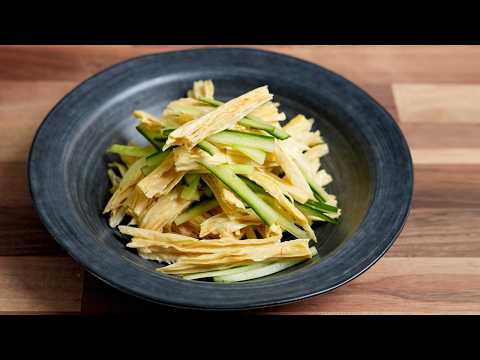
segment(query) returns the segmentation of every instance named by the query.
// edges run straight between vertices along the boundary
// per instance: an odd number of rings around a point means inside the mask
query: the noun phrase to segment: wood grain
[[[416,208],[411,211],[409,220],[400,236],[391,249],[387,252],[386,256],[391,257],[480,257],[480,208],[466,209],[454,209],[442,208],[434,209]]]
[[[69,91],[73,88],[76,82],[54,81],[3,81],[0,75],[0,134],[4,134],[0,143],[0,162],[25,162],[28,156],[28,152],[34,135],[42,121],[54,105]],[[1,59],[2,50],[0,50],[0,57]]]
[[[432,149],[476,149],[480,148],[479,133],[480,135],[480,124],[453,124],[443,123],[439,124],[435,123],[406,123],[400,122],[400,125],[410,147],[415,150]]]
[[[0,312],[28,312],[37,311],[79,312],[81,308],[81,301],[83,285],[83,271],[73,260],[68,257],[31,256],[17,257],[7,257],[3,256],[0,262]]]
[[[413,204],[413,208],[435,208],[455,210],[458,209],[476,209],[480,208],[480,165],[415,165],[415,184]]]
[[[445,164],[449,165],[454,164],[480,164],[480,148],[433,148],[423,149],[413,148],[411,152],[414,164]]]
[[[0,255],[15,255],[62,254],[63,252],[52,238],[45,230],[32,206],[28,187],[27,172],[27,164],[28,152],[35,133],[43,119],[50,110],[76,83],[67,81],[10,81],[0,80],[0,134],[2,134],[0,146],[0,190],[2,188],[0,206]]]
[[[396,104],[401,122],[421,122],[444,123],[480,123],[480,85],[444,84],[393,84],[393,91]]]
[[[278,314],[366,313],[373,314],[389,313],[410,314],[429,314],[448,313],[455,314],[480,312],[480,258],[434,258],[426,257],[424,258],[384,258],[353,282],[331,293],[308,300],[301,303],[283,306],[264,311],[261,313]]]
[[[333,293],[295,304],[284,306],[270,310],[276,314],[400,313],[480,313],[480,140],[480,46],[283,46],[263,45],[255,47],[295,56],[322,65],[357,83],[371,95],[395,117],[405,134],[415,160],[415,192],[412,211],[403,233],[381,261],[361,276]],[[90,275],[84,274],[77,265],[59,248],[43,227],[31,204],[27,181],[26,162],[30,145],[37,128],[52,106],[77,84],[106,67],[135,56],[202,46],[174,45],[155,46],[0,46],[0,311],[4,313],[71,313],[176,312],[119,292]]]

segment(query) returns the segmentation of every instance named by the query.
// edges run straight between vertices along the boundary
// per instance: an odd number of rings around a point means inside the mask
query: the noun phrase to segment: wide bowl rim
[[[42,222],[49,233],[62,248],[78,263],[91,274],[113,287],[126,293],[151,302],[183,309],[208,310],[226,311],[256,309],[282,305],[300,301],[322,294],[327,293],[351,281],[361,275],[379,261],[391,247],[402,231],[406,223],[411,210],[414,190],[414,171],[411,153],[406,139],[399,126],[388,111],[363,89],[348,79],[320,65],[282,53],[253,48],[237,47],[230,47],[216,48],[205,47],[198,48],[147,54],[130,58],[107,67],[82,81],[61,98],[47,114],[36,131],[29,151],[27,165],[27,173],[29,189],[33,205]],[[48,122],[52,115],[70,96],[102,75],[120,67],[148,58],[154,58],[172,54],[185,53],[218,52],[235,51],[265,54],[316,67],[317,69],[346,83],[357,92],[374,104],[376,108],[382,112],[383,117],[389,121],[394,130],[406,157],[408,167],[407,171],[409,187],[409,191],[406,197],[407,204],[403,212],[394,225],[395,230],[383,244],[383,248],[367,261],[361,269],[346,276],[340,281],[326,288],[308,291],[304,294],[299,296],[289,296],[266,303],[260,303],[249,305],[212,307],[199,304],[187,304],[164,301],[132,290],[127,286],[109,279],[105,274],[101,274],[82,258],[81,254],[74,253],[68,243],[64,242],[62,238],[57,236],[54,224],[51,224],[39,203],[40,196],[36,192],[32,183],[32,174],[36,165],[31,161],[39,135]]]

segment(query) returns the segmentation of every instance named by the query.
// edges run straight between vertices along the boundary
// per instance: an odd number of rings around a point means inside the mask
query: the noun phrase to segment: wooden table
[[[298,303],[255,312],[280,314],[411,313],[480,313],[480,46],[256,46],[261,48],[289,54],[323,65],[359,84],[390,111],[403,129],[412,151],[415,165],[415,196],[412,210],[407,226],[391,250],[367,272],[352,282],[329,294]],[[112,64],[142,54],[188,48],[193,46],[5,46],[0,49],[0,313],[88,313],[153,311],[168,312],[172,310],[136,299],[116,291],[82,270],[55,242],[45,230],[32,207],[27,185],[26,164],[28,151],[34,134],[47,112],[64,94],[86,78]]]

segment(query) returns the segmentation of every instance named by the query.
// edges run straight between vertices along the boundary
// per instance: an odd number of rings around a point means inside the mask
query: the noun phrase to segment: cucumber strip
[[[267,192],[260,186],[251,180],[242,175],[239,176],[247,185],[251,189],[256,193],[261,194],[267,194]]]
[[[306,206],[295,201],[295,205],[300,211],[306,215],[311,215],[319,218],[327,222],[334,224],[338,224],[338,221],[335,219],[333,219],[328,216],[324,213],[316,209]]]
[[[281,227],[299,238],[309,238],[315,241],[315,238],[310,236],[305,232],[297,227],[293,221],[289,220],[290,216],[281,208],[274,197],[269,194],[265,192],[266,193],[259,193],[258,196],[262,199],[278,213],[279,215],[277,222]],[[300,231],[303,232],[302,237],[299,237]]]
[[[261,266],[255,268],[251,268],[256,264],[244,266],[240,268],[235,268],[239,270],[229,274],[217,275],[212,278],[216,282],[230,283],[235,282],[250,280],[267,276],[282,271],[295,265],[307,261],[306,259],[304,260],[284,260],[272,262],[265,262],[259,263]],[[311,247],[310,250],[312,254],[312,257],[318,254],[316,247]],[[240,270],[243,268],[243,271]]]
[[[283,140],[289,138],[289,135],[285,131],[278,127],[272,125],[266,122],[259,118],[255,117],[251,115],[246,116],[237,123],[243,126],[258,129],[263,130],[269,133],[273,136],[279,139]],[[218,107],[224,104],[223,102],[211,98],[201,97],[200,96],[199,100],[214,106]]]
[[[266,157],[266,153],[263,151],[259,149],[244,146],[236,145],[230,145],[230,146],[243,154],[251,159],[257,163],[261,165],[263,165]]]
[[[145,158],[145,164],[142,168],[142,173],[146,176],[152,172],[171,152],[171,150],[164,151],[166,152],[159,151]]]
[[[224,164],[220,165],[216,165],[223,168],[226,168],[236,174],[248,175],[252,174],[254,170],[254,166],[250,165],[240,164]]]
[[[217,165],[220,166],[226,167],[232,171],[236,174],[241,175],[250,175],[253,173],[254,169],[255,168],[251,165],[239,164],[226,164],[222,165]],[[202,169],[198,170],[193,170],[189,172],[192,174],[203,174],[208,173],[208,170],[205,170]]]
[[[262,150],[268,152],[274,152],[274,138],[269,136],[255,134],[243,132],[232,130],[224,130],[224,131],[211,135],[206,139],[211,142],[226,145],[236,145],[245,146]]]
[[[310,239],[310,236],[304,231],[298,227],[291,221],[286,217],[280,214],[278,214],[277,223],[279,226],[294,236],[298,239]]]
[[[195,147],[197,147],[208,153],[208,154],[212,156],[216,153],[218,149],[212,144],[209,142],[205,140],[203,140]]]
[[[289,232],[298,238],[308,238],[305,232],[297,227],[290,221],[276,211],[255,193],[227,166],[214,166],[201,161],[196,162],[203,166],[219,179],[245,203],[250,206],[261,220],[268,225],[276,223],[281,227]]]
[[[107,151],[107,152],[114,153],[120,155],[136,157],[142,157],[146,156],[151,155],[153,151],[150,149],[146,149],[136,146],[113,144]]]
[[[277,219],[278,214],[260,198],[230,169],[225,166],[222,167],[211,165],[201,161],[196,161],[201,165],[218,178],[231,190],[236,194],[247,204],[252,208],[262,221],[268,225],[273,225]]]
[[[308,173],[301,163],[294,158],[292,158],[302,173],[306,181],[312,190],[316,199],[320,202],[326,203],[325,202],[327,201],[328,195],[324,189],[316,183],[316,182]]]
[[[200,97],[197,99],[203,102],[207,103],[213,106],[218,107],[224,104],[223,102],[216,100],[212,98],[206,97]]]
[[[198,117],[202,115],[203,112],[199,109],[194,106],[182,105],[170,105],[170,109],[176,114],[181,115],[190,115],[194,117]]]
[[[211,271],[186,275],[182,277],[183,279],[190,280],[200,279],[221,276],[231,275],[263,267],[266,264],[262,263],[258,263],[250,265],[243,266],[222,270]]]
[[[199,178],[200,177],[195,174],[187,174],[183,177],[183,181],[188,185],[190,185],[197,181],[197,177],[199,180]]]
[[[198,203],[177,217],[175,221],[174,221],[176,225],[180,225],[214,208],[218,206],[218,203],[216,199],[209,199],[211,200],[206,200],[199,203]]]
[[[237,123],[243,126],[257,129],[265,131],[275,137],[281,140],[284,140],[290,137],[288,133],[287,133],[279,127],[270,124],[252,115],[248,115]]]
[[[267,264],[259,268],[238,273],[234,274],[213,277],[214,282],[230,283],[243,281],[250,280],[263,277],[279,272],[295,265],[306,260],[287,260],[285,261],[280,261]]]
[[[339,208],[316,201],[308,200],[304,205],[312,208],[317,209],[321,211],[326,212],[337,213],[338,209]]]
[[[141,125],[137,125],[139,126],[136,126],[137,131],[149,141],[156,149],[161,151],[166,141],[164,140],[156,140],[157,137],[161,137],[161,132],[153,132],[147,129],[141,127]]]
[[[218,150],[214,145],[205,140],[203,140],[196,146],[199,148],[207,152],[209,155],[213,156]],[[172,132],[176,129],[163,129],[160,134],[156,134],[153,140],[158,142],[164,144],[168,138],[171,132]]]
[[[154,135],[154,140],[162,141],[166,141],[167,137],[168,139],[169,134],[175,130],[175,128],[170,128],[166,129],[162,129],[158,134],[157,132],[155,136]]]
[[[200,179],[200,175],[196,174],[188,174],[184,177],[188,185],[184,187],[181,193],[181,198],[187,200],[198,201],[200,198],[200,194],[198,190],[198,187]]]

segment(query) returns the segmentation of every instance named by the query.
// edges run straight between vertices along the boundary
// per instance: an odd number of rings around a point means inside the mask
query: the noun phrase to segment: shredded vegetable
[[[208,279],[226,283],[250,280],[279,272],[311,258],[317,254],[315,246],[316,236],[311,226],[315,222],[337,224],[341,213],[336,197],[324,188],[334,180],[326,170],[320,168],[320,158],[328,154],[329,149],[318,130],[313,131],[314,120],[299,114],[282,126],[286,116],[279,112],[279,104],[272,102],[273,97],[267,86],[262,86],[224,102],[215,99],[215,87],[211,80],[195,82],[185,98],[174,100],[168,104],[162,114],[155,115],[139,110],[132,112],[139,124],[135,127],[148,144],[142,147],[135,144],[113,144],[106,152],[119,158],[108,164],[107,174],[111,184],[111,196],[103,212],[109,215],[108,224],[131,238],[126,247],[133,249],[143,258],[164,264],[156,271],[190,280]]]

